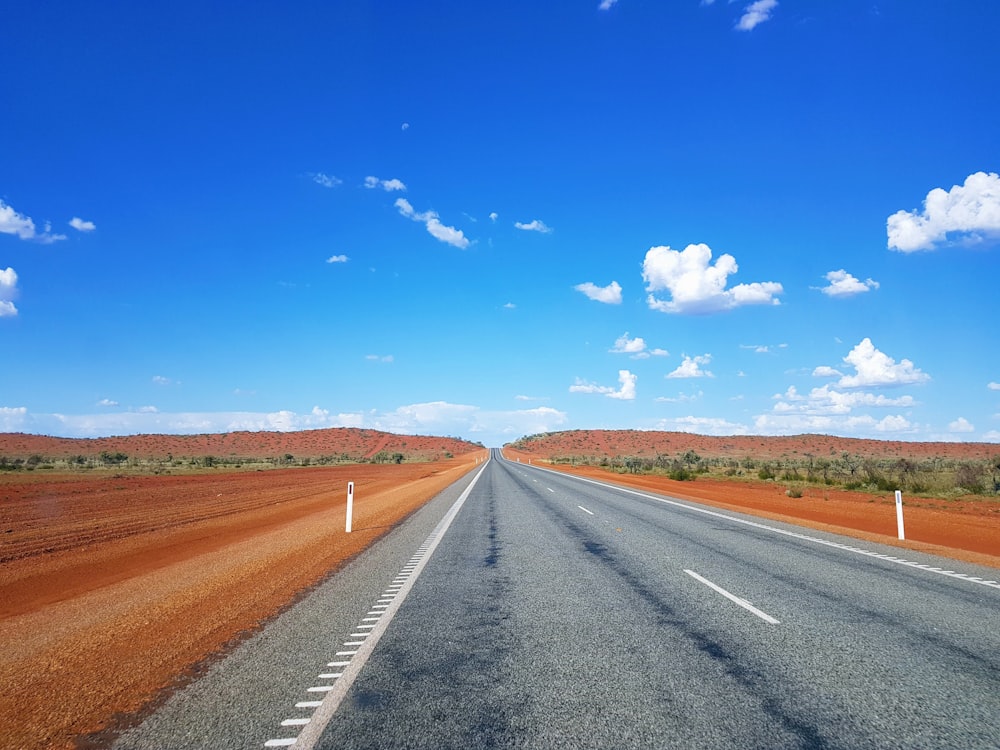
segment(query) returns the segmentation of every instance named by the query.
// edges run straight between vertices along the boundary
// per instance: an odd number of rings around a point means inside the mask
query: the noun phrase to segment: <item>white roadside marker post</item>
[[[346,533],[350,533],[352,529],[353,501],[354,489],[354,482],[348,482],[347,499],[346,522]]]
[[[895,490],[896,511],[898,534],[898,540],[905,540],[904,528],[902,498],[902,494],[900,490]]]

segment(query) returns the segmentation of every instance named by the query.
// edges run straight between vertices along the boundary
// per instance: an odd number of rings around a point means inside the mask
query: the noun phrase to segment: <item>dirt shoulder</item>
[[[483,451],[446,461],[396,465],[365,465],[185,476],[107,477],[0,475],[0,663],[0,746],[23,748],[72,748],[76,736],[97,732],[117,714],[134,713],[185,670],[272,617],[292,599],[358,553],[475,466]],[[355,482],[353,533],[344,533],[347,481]]]
[[[1000,503],[987,500],[953,500],[904,502],[905,541],[898,541],[894,497],[842,490],[811,488],[804,490],[801,498],[791,498],[785,494],[785,485],[778,483],[716,480],[700,477],[695,481],[674,481],[662,476],[622,474],[588,466],[549,465],[532,456],[508,449],[503,453],[513,460],[531,461],[546,468],[733,510],[898,547],[923,551],[1000,569]]]

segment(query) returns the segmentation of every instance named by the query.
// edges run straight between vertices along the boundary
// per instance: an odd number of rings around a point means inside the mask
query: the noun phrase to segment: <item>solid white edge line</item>
[[[482,473],[489,464],[488,460],[459,497],[432,533],[433,540],[427,547],[427,551],[406,583],[380,620],[377,626],[359,649],[334,686],[297,739],[296,746],[308,750],[312,750],[322,735],[325,728],[336,712],[350,688],[371,655],[388,626],[454,519],[477,483]]]
[[[626,487],[593,480],[540,467],[533,466],[536,470],[553,473],[572,480],[576,480],[633,495],[669,505],[779,534],[822,545],[890,562],[885,554],[857,548],[846,544],[822,539],[735,517],[701,507],[630,489]],[[924,570],[960,580],[1000,589],[1000,583],[993,581],[977,581],[964,574],[949,573],[939,568],[930,567],[910,561],[900,560],[897,564]]]
[[[578,504],[578,508],[587,513],[591,515],[594,515],[594,513],[583,506],[579,505]]]
[[[686,569],[683,571],[700,582],[757,616],[761,619],[771,624],[780,624],[780,621],[755,607],[747,601],[736,596],[691,570]]]

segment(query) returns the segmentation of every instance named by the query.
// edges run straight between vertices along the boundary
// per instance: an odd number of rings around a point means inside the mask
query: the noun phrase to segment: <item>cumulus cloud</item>
[[[977,172],[967,177],[963,185],[954,185],[949,191],[939,188],[932,189],[925,198],[923,211],[898,211],[887,219],[888,247],[905,253],[931,249],[950,239],[973,243],[1000,236],[1000,174]]]
[[[930,380],[930,376],[923,372],[907,359],[898,362],[874,347],[870,338],[865,338],[844,357],[843,361],[855,368],[855,374],[842,376],[838,383],[838,387],[849,388],[882,387],[917,384]]]
[[[18,311],[12,300],[17,296],[17,283],[18,277],[13,268],[8,267],[4,270],[0,270],[0,318],[5,317],[13,317],[17,315]]]
[[[341,263],[345,263],[349,260],[348,256],[342,254],[340,255],[334,255],[328,258],[326,262],[329,264]]]
[[[526,231],[533,231],[543,233],[551,233],[553,230],[540,220],[536,219],[527,223],[519,222],[515,222],[515,228]]]
[[[333,188],[339,186],[343,181],[335,176],[327,175],[323,173],[314,173],[310,175],[315,183],[327,188]]]
[[[627,331],[622,336],[616,339],[614,347],[610,351],[613,353],[637,354],[642,352],[647,348],[643,338],[637,337],[630,339]]]
[[[612,349],[609,350],[610,353],[629,354],[632,359],[646,359],[652,356],[668,356],[669,352],[660,348],[648,349],[645,340],[639,336],[631,340],[627,331],[622,336],[617,339]]]
[[[403,198],[398,198],[394,204],[402,215],[415,221],[424,223],[427,230],[432,236],[441,241],[464,250],[469,247],[470,243],[461,230],[442,224],[437,213],[433,211],[416,212],[408,201]]]
[[[612,386],[604,386],[584,381],[579,378],[569,388],[570,393],[603,394],[610,398],[622,400],[633,400],[636,395],[636,388],[637,376],[628,370],[619,370],[619,381],[620,387],[617,389]]]
[[[770,19],[772,10],[778,5],[777,0],[758,0],[747,6],[744,13],[741,17],[736,26],[737,30],[748,31],[753,29],[758,25]]]
[[[685,379],[687,378],[714,377],[713,372],[702,369],[702,366],[710,364],[711,358],[711,354],[706,354],[693,357],[685,356],[680,366],[670,373],[664,376],[669,379]]]
[[[828,287],[818,288],[825,294],[832,297],[846,297],[855,295],[879,288],[879,283],[869,278],[862,282],[844,269],[828,272],[824,277],[830,282]]]
[[[369,189],[380,188],[387,192],[402,191],[406,191],[407,188],[403,182],[395,178],[387,180],[378,178],[373,176],[367,176],[364,181],[364,186]]]
[[[818,366],[813,370],[812,375],[815,377],[842,377],[843,373],[836,369],[828,366]]]
[[[612,281],[607,287],[599,287],[591,282],[587,282],[576,285],[574,289],[581,292],[592,300],[608,304],[620,304],[622,300],[621,292],[622,288],[616,281]]]
[[[96,230],[96,224],[90,221],[86,221],[78,217],[73,217],[69,223],[71,227],[81,232],[90,232]]]
[[[970,433],[975,431],[975,427],[967,420],[962,416],[948,424],[948,431],[955,433]]]
[[[119,406],[119,402],[112,400],[113,399],[104,398],[97,402],[98,406],[111,408]]]
[[[897,398],[889,398],[884,395],[861,391],[837,391],[828,386],[812,389],[808,395],[802,396],[794,386],[790,386],[785,393],[773,396],[776,402],[774,409],[775,414],[833,415],[850,413],[858,407],[876,408],[910,408],[916,405],[915,399],[908,395]]]
[[[52,233],[50,224],[46,223],[42,232],[38,232],[34,222],[30,217],[21,214],[0,199],[0,233],[11,234],[23,240],[32,240],[44,244],[48,244],[67,239],[65,235]]]
[[[495,223],[498,217],[499,216],[497,212],[491,212],[489,215],[489,219],[493,222]]]
[[[741,284],[726,290],[727,278],[739,270],[733,255],[722,254],[715,263],[711,265],[712,251],[706,244],[691,244],[679,252],[667,246],[652,247],[645,256],[642,274],[649,293],[647,302],[650,309],[670,313],[710,314],[752,304],[780,304],[775,295],[783,293],[782,284],[774,282]],[[660,300],[652,293],[665,290],[670,292],[671,300]]]
[[[609,10],[612,7],[619,1],[617,0],[602,0],[598,6],[600,10],[605,11]]]
[[[987,386],[988,389],[993,390],[1000,391],[1000,383],[994,382],[990,382]]]

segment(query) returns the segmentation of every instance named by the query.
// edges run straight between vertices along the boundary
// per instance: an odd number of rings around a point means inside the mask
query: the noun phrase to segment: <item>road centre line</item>
[[[583,506],[579,505],[578,504],[578,508],[587,513],[591,515],[595,515],[594,513]]]
[[[708,580],[691,570],[686,569],[683,571],[700,582],[724,596],[770,624],[780,624],[780,621],[755,607],[749,602],[732,594],[721,587]]]
[[[859,548],[844,544],[774,527],[761,523],[735,517],[701,507],[630,489],[626,487],[606,483],[582,477],[562,473],[536,466],[536,470],[550,472],[572,479],[640,497],[695,512],[801,540],[893,563],[934,573],[1000,590],[1000,582],[993,580],[984,580],[978,577],[934,567],[929,565]]]
[[[412,568],[412,573],[407,578],[405,584],[387,605],[374,605],[368,615],[383,614],[374,610],[384,607],[384,617],[378,617],[378,623],[356,651],[336,652],[335,656],[352,656],[335,684],[324,688],[327,692],[325,698],[315,710],[301,733],[295,738],[282,738],[270,740],[264,743],[264,747],[295,746],[304,750],[313,750],[325,729],[369,658],[428,561],[488,465],[487,461],[454,503],[420,548],[422,552],[402,569]],[[313,687],[309,692],[318,692]]]

